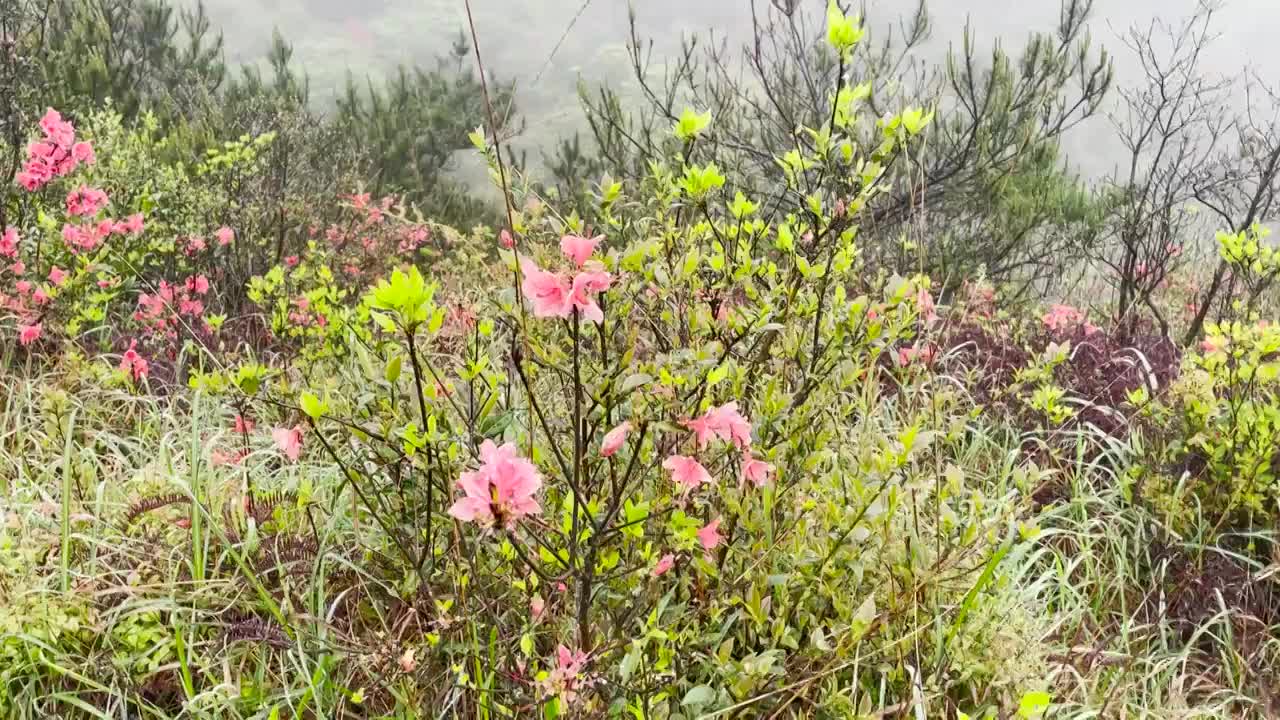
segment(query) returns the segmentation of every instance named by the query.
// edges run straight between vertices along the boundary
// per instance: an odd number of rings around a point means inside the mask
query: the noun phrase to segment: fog
[[[462,0],[208,0],[205,4],[214,22],[224,30],[230,58],[249,63],[263,56],[276,26],[294,45],[296,58],[308,69],[315,99],[323,104],[350,71],[358,76],[377,73],[401,63],[428,62],[446,51],[468,23]],[[575,90],[580,78],[591,84],[611,81],[625,90],[631,80],[626,52],[628,2],[618,0],[472,0],[482,51],[490,70],[517,83],[519,109],[529,124],[522,145],[535,151],[582,126]],[[999,41],[1014,51],[1031,30],[1051,31],[1060,12],[1057,0],[936,0],[929,5],[934,29],[924,52],[938,59],[960,37],[966,21],[971,23],[981,44]],[[1238,74],[1244,66],[1253,66],[1269,82],[1280,84],[1280,0],[1231,0],[1221,6],[1213,25],[1218,35],[1206,55],[1205,72]],[[675,48],[682,34],[712,32],[736,45],[745,39],[751,27],[751,0],[645,0],[635,3],[640,34],[654,40],[657,57]],[[1128,27],[1158,18],[1174,22],[1194,12],[1199,0],[1096,0],[1091,26],[1094,43],[1113,52],[1120,86],[1135,81],[1135,63],[1119,39]],[[1072,162],[1090,176],[1105,173],[1117,156],[1105,119],[1097,118],[1076,130],[1065,143]],[[881,31],[915,0],[867,0],[867,20],[873,32]],[[815,14],[825,8],[825,0],[801,0],[802,8]],[[754,0],[761,13],[769,0]]]

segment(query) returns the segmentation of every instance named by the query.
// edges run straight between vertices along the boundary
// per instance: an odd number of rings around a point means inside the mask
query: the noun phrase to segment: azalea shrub
[[[511,227],[500,234],[498,269],[485,293],[464,295],[411,266],[379,279],[362,298],[369,327],[348,329],[349,359],[265,383],[243,383],[243,368],[203,378],[200,385],[277,420],[272,436],[286,460],[313,457],[338,466],[379,563],[380,581],[359,600],[378,616],[407,605],[417,619],[386,637],[405,683],[365,701],[381,711],[455,703],[461,714],[687,716],[748,706],[779,711],[791,700],[770,691],[795,672],[811,678],[804,701],[841,716],[856,713],[886,691],[902,696],[923,681],[945,706],[997,712],[1040,684],[1045,661],[1033,639],[1044,632],[1026,598],[1006,592],[997,581],[999,560],[1035,534],[1021,519],[1042,471],[994,458],[976,483],[954,461],[976,451],[965,428],[972,415],[953,389],[931,386],[883,398],[877,389],[936,319],[927,278],[865,277],[857,244],[858,218],[879,187],[883,168],[913,137],[899,120],[885,120],[879,146],[859,149],[835,125],[813,130],[805,152],[789,159],[794,210],[770,219],[715,165],[698,163],[699,136],[708,127],[691,112],[673,128],[684,148],[634,189],[604,182],[594,217],[562,216],[538,202],[512,198]],[[917,611],[939,618],[914,642],[931,649],[917,670],[881,671],[863,660],[895,656]],[[818,177],[836,183],[838,195],[807,194]],[[480,137],[476,144],[495,163],[497,150]]]

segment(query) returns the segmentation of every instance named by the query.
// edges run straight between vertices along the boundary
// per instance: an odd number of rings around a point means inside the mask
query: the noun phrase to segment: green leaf
[[[390,383],[396,383],[401,374],[402,368],[402,356],[395,354],[388,363],[384,371],[384,379]]]
[[[716,694],[715,690],[709,686],[705,685],[699,685],[688,691],[681,702],[681,706],[698,705],[705,705],[715,700]]]
[[[629,393],[640,387],[650,383],[655,379],[651,375],[644,373],[635,373],[625,378],[619,389],[621,393]]]
[[[300,398],[300,406],[304,413],[313,420],[317,420],[321,418],[327,408],[314,393],[304,392]]]
[[[1019,718],[1033,719],[1043,717],[1050,707],[1051,701],[1051,697],[1047,692],[1041,691],[1032,691],[1024,695],[1020,700],[1018,714]]]
[[[727,376],[729,369],[727,365],[720,365],[712,370],[708,375],[707,381],[709,385],[713,386],[724,380]]]
[[[700,114],[686,107],[672,130],[675,136],[682,140],[689,140],[701,134],[709,125],[711,121],[711,113],[707,111]]]

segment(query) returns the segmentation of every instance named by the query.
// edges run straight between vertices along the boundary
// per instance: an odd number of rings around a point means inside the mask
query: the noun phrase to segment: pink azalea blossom
[[[603,313],[590,294],[605,291],[611,284],[612,279],[609,273],[601,271],[589,271],[580,273],[574,277],[569,298],[570,306],[578,310],[586,320],[598,324],[603,322]]]
[[[292,428],[275,428],[272,432],[273,439],[277,448],[291,461],[295,462],[299,459],[302,447],[302,430],[300,425]]]
[[[24,274],[26,269],[25,263],[19,260],[12,263],[9,270],[16,276],[20,276]]]
[[[99,189],[83,185],[68,194],[65,203],[68,214],[77,216],[88,217],[96,216],[109,201],[107,194]]]
[[[572,651],[560,644],[557,648],[557,665],[547,673],[547,677],[538,683],[547,695],[558,697],[565,705],[573,703],[584,684],[582,673],[588,658],[587,654],[581,651]]]
[[[236,451],[227,451],[216,447],[210,454],[210,461],[213,466],[224,466],[237,465],[247,456],[247,450],[242,448]]]
[[[663,461],[663,468],[669,471],[674,482],[683,487],[687,491],[695,489],[703,484],[712,483],[713,480],[709,473],[695,458],[679,455],[672,455]]]
[[[296,255],[285,256],[284,261],[286,265],[291,268],[296,267],[300,262],[300,258]]]
[[[699,541],[706,550],[711,550],[718,546],[723,539],[719,532],[719,527],[721,522],[721,518],[717,518],[697,531],[697,536]]]
[[[769,482],[769,476],[774,472],[774,466],[753,456],[749,451],[743,453],[742,466],[742,481],[750,482],[757,488],[762,487]]]
[[[25,295],[31,291],[32,285],[30,281],[22,280],[15,283],[15,287],[17,291],[21,294]]]
[[[129,373],[135,381],[147,376],[149,372],[149,362],[136,351],[137,340],[131,340],[128,350],[123,354],[119,370]]]
[[[209,281],[205,275],[201,274],[196,276],[191,276],[187,278],[186,285],[188,291],[200,295],[208,294],[209,288]]]
[[[700,417],[692,420],[682,421],[684,425],[695,433],[695,437],[699,448],[705,447],[714,436],[726,441],[731,441],[740,449],[750,447],[752,427],[750,422],[739,411],[735,400],[718,407],[710,409]]]
[[[917,310],[924,319],[926,324],[934,322],[937,318],[936,308],[934,300],[931,294],[923,287],[917,291],[916,300]]]
[[[1042,321],[1050,331],[1058,332],[1071,331],[1085,322],[1085,314],[1074,307],[1068,305],[1056,304],[1051,306],[1050,310],[1042,317]]]
[[[573,235],[566,235],[561,238],[560,247],[562,253],[580,267],[590,258],[595,251],[598,244],[603,240],[603,236],[597,236],[590,238]]]
[[[605,435],[602,442],[600,453],[602,457],[610,457],[616,453],[625,443],[628,435],[632,428],[630,421],[624,421]]]
[[[38,323],[31,325],[18,325],[19,335],[19,342],[24,346],[28,346],[40,337],[42,333],[42,324]]]
[[[542,484],[541,476],[532,462],[519,456],[516,446],[512,442],[497,447],[491,440],[485,440],[480,449],[481,466],[477,470],[463,472],[457,483],[465,495],[448,509],[450,515],[465,522],[476,522],[486,527],[500,521],[510,528],[523,516],[540,513],[541,509],[534,496]]]
[[[214,236],[220,246],[225,246],[231,244],[235,238],[235,234],[233,230],[227,226],[223,226],[214,232]]]
[[[66,271],[57,266],[53,266],[48,275],[48,279],[54,286],[60,286],[65,282],[67,275]]]
[[[16,257],[18,253],[18,245],[20,238],[16,229],[11,227],[5,229],[4,233],[0,238],[0,256],[12,258]]]
[[[531,259],[525,258],[521,262],[522,276],[522,291],[533,306],[533,312],[536,317],[569,317],[572,308],[569,301],[570,287],[560,275],[542,270]]]
[[[530,613],[533,620],[539,620],[545,610],[545,600],[539,595],[534,595],[530,600]]]
[[[514,248],[516,243],[511,232],[504,228],[501,231],[499,237],[500,244],[503,248],[508,249]]]
[[[144,217],[140,212],[127,217],[123,224],[122,229],[129,234],[133,235],[137,235],[143,232],[144,228]]]
[[[675,558],[673,554],[667,553],[661,557],[652,570],[652,576],[658,578],[673,568],[675,564]]]
[[[236,414],[233,420],[233,429],[237,434],[246,435],[254,430],[255,424],[252,420],[244,418],[241,414]]]
[[[51,299],[47,291],[42,287],[37,287],[32,296],[34,302],[39,305],[47,304]]]
[[[93,149],[90,143],[84,141],[75,143],[72,147],[72,156],[76,161],[86,164],[92,164],[97,160]]]

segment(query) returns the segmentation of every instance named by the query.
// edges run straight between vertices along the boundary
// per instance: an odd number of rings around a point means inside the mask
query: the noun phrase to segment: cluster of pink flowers
[[[735,400],[721,406],[712,408],[697,419],[682,421],[683,425],[694,432],[699,449],[706,447],[713,438],[717,437],[725,441],[730,441],[740,449],[748,449],[751,443],[751,424],[739,411]]]
[[[16,181],[27,191],[34,192],[55,178],[67,176],[82,163],[91,164],[95,159],[92,147],[88,142],[75,142],[75,128],[55,110],[49,108],[39,124],[43,134],[42,140],[30,144],[27,149],[27,159],[22,170],[17,174]]]
[[[223,226],[214,231],[214,237],[218,244],[220,246],[224,247],[231,244],[235,239],[235,232],[229,227]]]
[[[18,325],[20,345],[29,346],[39,338],[42,334],[43,328],[41,323],[36,323],[32,324]]]
[[[751,449],[752,424],[740,412],[735,400],[711,409],[698,418],[682,421],[683,425],[694,432],[696,443],[699,449],[704,449],[713,439],[729,442],[741,452],[741,479],[759,487],[767,483],[770,475],[774,470],[773,466],[755,457]],[[672,465],[663,464],[672,474],[673,479],[687,489],[692,489],[703,483],[711,480],[708,472],[695,460],[688,458],[697,468],[681,460],[682,456],[673,456],[667,460]]]
[[[9,227],[5,229],[3,235],[0,235],[0,257],[12,258],[17,258],[19,249],[20,238],[16,228]],[[15,274],[23,274],[16,271]]]
[[[532,462],[519,456],[516,446],[510,442],[498,447],[489,439],[480,446],[481,465],[477,470],[463,472],[456,483],[465,494],[448,509],[449,514],[463,522],[477,522],[486,528],[500,522],[510,529],[521,518],[527,515],[540,513],[541,509],[534,496],[542,484],[541,476]]]
[[[936,348],[931,344],[926,344],[922,346],[911,346],[899,348],[894,358],[896,364],[900,367],[906,367],[917,361],[926,366],[931,364],[936,354]]]
[[[302,327],[310,326],[323,327],[327,326],[327,317],[323,314],[312,309],[310,301],[305,295],[294,298],[293,308],[288,315],[289,321],[294,325]]]
[[[165,281],[161,281],[157,292],[153,294],[141,293],[138,300],[138,308],[133,314],[134,319],[142,323],[153,334],[161,334],[174,339],[177,335],[177,328],[181,317],[185,316],[203,321],[205,308],[201,298],[209,292],[210,287],[208,279],[203,275],[195,275],[187,278],[182,285],[172,285]]]
[[[558,697],[565,705],[573,704],[578,694],[587,683],[582,673],[590,656],[581,651],[572,651],[560,644],[557,648],[557,665],[548,672],[546,678],[539,683],[546,695]]]
[[[144,231],[144,216],[140,213],[131,215],[122,221],[105,219],[80,225],[65,223],[62,229],[62,235],[65,246],[74,254],[92,251],[112,235],[137,235]]]
[[[109,199],[106,193],[99,189],[83,185],[67,194],[66,201],[66,207],[68,215],[86,217],[94,217],[108,204]]]
[[[137,340],[135,339],[130,342],[129,347],[123,355],[119,368],[130,375],[135,382],[148,375],[149,371],[149,363],[137,350]]]
[[[552,317],[569,318],[576,312],[590,322],[603,323],[603,313],[593,296],[608,289],[612,282],[612,276],[597,263],[588,263],[603,235],[590,238],[568,235],[561,238],[560,246],[562,253],[576,264],[578,271],[570,278],[563,274],[545,271],[529,258],[521,258],[522,290],[533,306],[533,312],[536,317]]]
[[[1073,306],[1058,304],[1054,304],[1046,314],[1042,316],[1042,321],[1050,331],[1058,333],[1072,332],[1077,328],[1083,326],[1085,335],[1092,335],[1099,329],[1086,321],[1086,315]]]

